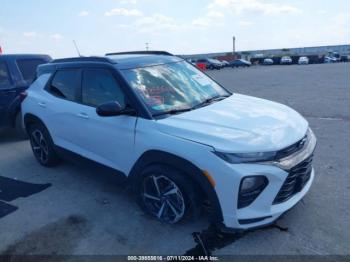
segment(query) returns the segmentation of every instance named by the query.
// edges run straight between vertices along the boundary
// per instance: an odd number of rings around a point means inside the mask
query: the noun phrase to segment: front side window
[[[66,69],[68,70],[57,71],[57,72],[54,77],[49,88],[49,92],[58,97],[61,98],[68,100],[73,101],[75,100],[76,88],[78,84],[79,76],[79,70],[73,69]]]
[[[16,62],[21,73],[24,81],[27,81],[28,83],[32,83],[34,80],[36,76],[36,70],[39,65],[46,63],[47,62],[41,59],[20,59],[16,61]]]
[[[172,63],[160,65],[141,68],[121,70],[122,73],[131,86],[145,103],[153,115],[165,113],[170,111],[195,108],[209,99],[230,96],[229,92],[193,66],[185,62]]]
[[[108,102],[117,101],[123,109],[125,106],[125,96],[113,75],[109,70],[101,69],[90,69],[84,71],[83,75],[82,94],[82,102],[87,105],[95,107]]]
[[[10,86],[10,82],[8,70],[5,62],[0,62],[0,89],[8,88]]]

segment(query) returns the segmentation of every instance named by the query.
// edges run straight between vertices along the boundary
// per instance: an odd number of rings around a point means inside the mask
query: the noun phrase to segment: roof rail
[[[94,56],[90,57],[76,57],[70,58],[56,59],[51,62],[52,63],[57,63],[74,62],[101,62],[114,64],[115,62],[112,60],[106,57],[103,57]]]
[[[168,52],[164,51],[131,51],[129,52],[119,52],[111,53],[107,53],[106,56],[119,55],[123,55],[140,54],[146,54],[157,55],[161,55],[174,56],[174,55]]]

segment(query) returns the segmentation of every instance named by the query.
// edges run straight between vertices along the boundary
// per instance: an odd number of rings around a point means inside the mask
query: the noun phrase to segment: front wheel
[[[168,166],[158,165],[154,165],[145,169],[137,187],[138,202],[140,206],[145,212],[163,223],[174,224],[191,217],[196,219],[199,215],[200,211],[199,195],[195,186],[190,183],[184,174],[179,171]]]

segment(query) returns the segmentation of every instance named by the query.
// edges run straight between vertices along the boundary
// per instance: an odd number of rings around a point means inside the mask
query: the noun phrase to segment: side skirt
[[[58,146],[55,146],[55,150],[56,152],[62,160],[66,161],[75,165],[83,167],[83,168],[96,171],[99,175],[99,177],[106,178],[104,179],[113,180],[110,182],[114,182],[123,185],[128,185],[128,180],[126,174],[120,171],[106,166],[89,159],[86,158],[80,155],[63,148]]]

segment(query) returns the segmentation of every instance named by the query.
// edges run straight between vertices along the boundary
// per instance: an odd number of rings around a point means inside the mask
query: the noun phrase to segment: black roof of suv
[[[134,52],[108,53],[106,56],[78,57],[59,59],[54,60],[47,64],[40,66],[38,70],[38,75],[41,75],[43,73],[53,71],[57,69],[57,68],[61,68],[74,65],[75,66],[86,66],[86,63],[93,64],[99,63],[108,64],[118,69],[127,69],[144,67],[148,66],[157,65],[175,62],[183,61],[183,59],[164,51],[136,51]]]

